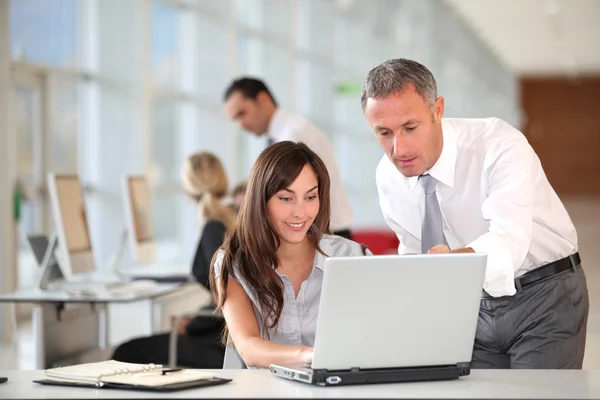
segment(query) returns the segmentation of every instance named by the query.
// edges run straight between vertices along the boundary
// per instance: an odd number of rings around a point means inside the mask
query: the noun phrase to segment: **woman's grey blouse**
[[[302,284],[297,297],[296,298],[292,284],[286,275],[276,271],[281,278],[284,285],[284,305],[278,325],[275,330],[270,330],[270,340],[282,344],[295,345],[314,346],[317,319],[323,276],[324,261],[326,257],[317,251],[314,259],[312,272]],[[320,242],[320,248],[330,257],[350,256],[362,256],[363,254],[360,244],[335,235],[324,235]],[[262,319],[262,312],[253,289],[236,273],[236,279],[242,286],[253,304],[255,313],[260,326]],[[220,250],[214,264],[216,278],[220,275],[224,251]],[[268,337],[261,327],[261,337],[267,339]],[[367,249],[366,255],[373,255]]]

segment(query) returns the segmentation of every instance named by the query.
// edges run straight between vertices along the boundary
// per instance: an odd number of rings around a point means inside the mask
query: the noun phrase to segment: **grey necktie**
[[[425,196],[425,211],[422,223],[421,236],[421,241],[422,253],[426,254],[428,250],[437,245],[442,244],[447,244],[444,236],[441,212],[436,194],[436,188],[437,180],[428,174],[426,175],[421,175],[418,182],[420,183],[424,190]]]

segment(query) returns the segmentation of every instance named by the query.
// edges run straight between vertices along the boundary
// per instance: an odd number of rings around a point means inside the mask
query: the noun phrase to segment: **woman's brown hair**
[[[280,240],[270,223],[267,208],[267,201],[278,192],[289,187],[296,179],[306,164],[310,165],[317,177],[318,185],[319,211],[307,234],[308,239],[314,245],[316,250],[323,253],[318,244],[324,233],[329,233],[330,213],[330,179],[325,164],[306,144],[289,141],[282,141],[267,147],[256,160],[250,173],[246,193],[235,226],[227,234],[223,245],[224,253],[219,281],[215,279],[214,264],[219,252],[213,257],[210,274],[210,286],[219,310],[223,307],[226,297],[228,282],[230,277],[245,281],[255,294],[262,312],[263,320],[257,322],[268,337],[270,329],[275,329],[279,321],[283,308],[283,282],[273,268],[278,265],[276,252],[280,244]],[[227,338],[227,329],[222,337]]]

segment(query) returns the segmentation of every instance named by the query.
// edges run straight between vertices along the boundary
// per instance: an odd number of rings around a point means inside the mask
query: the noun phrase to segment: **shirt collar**
[[[455,128],[450,121],[442,120],[443,147],[442,152],[438,160],[432,168],[424,172],[434,177],[437,181],[453,188],[455,171],[457,148],[457,136]],[[411,192],[416,187],[419,176],[407,178]]]
[[[283,110],[277,108],[271,118],[267,132],[267,136],[276,141],[278,140],[280,135],[284,132],[283,128],[285,125],[287,117],[287,113]]]
[[[324,268],[325,258],[323,254],[322,254],[317,250],[316,250],[314,259],[313,264],[313,271],[316,267],[317,268],[323,272],[324,272]]]
[[[313,272],[315,268],[316,268],[324,272],[324,270],[325,256],[317,250],[315,250],[315,255],[313,261]],[[272,267],[278,275],[284,275],[277,271],[275,265],[272,266]]]

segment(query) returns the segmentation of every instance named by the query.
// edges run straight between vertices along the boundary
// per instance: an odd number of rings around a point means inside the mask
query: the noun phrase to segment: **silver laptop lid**
[[[367,257],[331,257],[326,259],[315,341],[315,352],[312,365],[313,369],[345,370],[357,367],[363,369],[450,365],[471,360],[487,258],[485,254],[466,254],[379,256]]]

